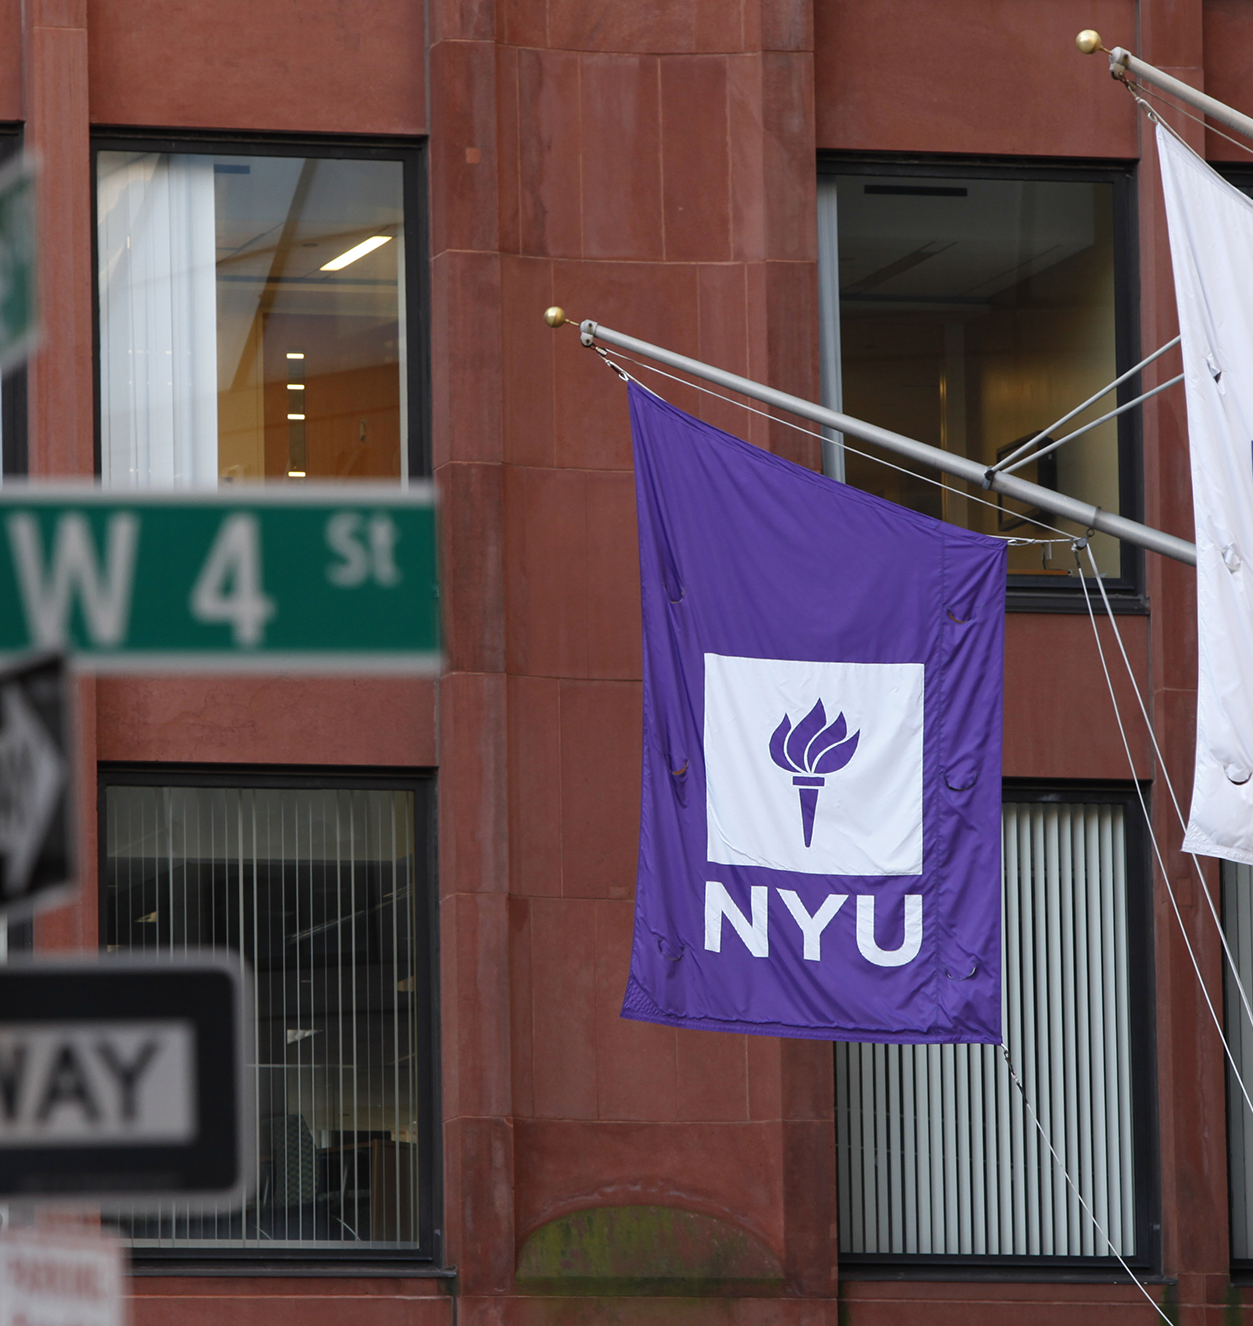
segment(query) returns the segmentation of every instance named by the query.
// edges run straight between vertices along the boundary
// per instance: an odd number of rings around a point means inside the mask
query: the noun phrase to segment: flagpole
[[[770,387],[606,327],[589,318],[579,325],[582,344],[593,348],[597,340],[648,358],[837,432],[854,437],[911,460],[1072,521],[1082,529],[1098,531],[1192,566],[1196,564],[1196,547],[1188,541],[1022,479],[993,471],[977,462],[812,403]],[[545,320],[555,329],[568,321],[563,310],[555,307],[546,311]]]
[[[1143,82],[1150,83],[1219,122],[1253,140],[1253,119],[1182,81],[1160,70],[1120,46],[1108,51],[1111,75],[1117,78],[1122,71],[1132,73]],[[1099,34],[1092,30],[1083,30],[1076,39],[1077,47],[1086,54],[1107,50],[1101,44]]]

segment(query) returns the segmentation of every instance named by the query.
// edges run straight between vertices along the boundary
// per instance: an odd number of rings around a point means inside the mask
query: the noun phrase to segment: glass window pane
[[[1032,1107],[1082,1195],[1086,1209],[1061,1174],[1008,1072],[1000,1047],[972,1045],[915,1046],[840,1044],[835,1047],[838,1202],[841,1255],[916,1256],[1109,1257],[1105,1234],[1123,1258],[1137,1253],[1125,816],[1122,804],[1020,803],[1003,806],[1003,924],[1004,1038]]]
[[[825,307],[838,308],[838,355],[825,354],[824,392],[848,414],[990,466],[1116,378],[1113,185],[1108,183],[849,174],[819,179],[820,221],[839,238],[820,265]],[[1002,503],[999,510],[973,500],[991,495],[922,468],[900,471],[846,452],[846,481],[907,506],[984,533],[1043,538],[1020,503]],[[1017,472],[1023,477],[1111,511],[1120,510],[1117,422],[1111,421]],[[1010,547],[1010,573],[1049,579],[1068,575],[1074,557],[1060,541],[1050,557],[1040,547]],[[1103,575],[1119,575],[1119,545],[1106,535],[1092,541]],[[1073,421],[1067,431],[1095,419],[1114,406],[1112,394]],[[832,248],[838,247],[838,278],[830,269]],[[1069,523],[1047,515],[1047,522],[1070,531]],[[825,340],[833,343],[837,330],[829,325]],[[858,451],[875,450],[850,439]],[[829,382],[837,364],[841,381]]]
[[[137,1246],[417,1246],[418,1172],[417,1012],[415,799],[412,791],[109,786],[105,791],[105,939],[109,950],[173,951],[201,945],[238,954],[254,981],[258,1155],[251,1196],[243,1207],[192,1215],[173,1204],[158,1215],[135,1215],[123,1223]]]
[[[110,485],[210,485],[223,482],[318,478],[398,480],[407,475],[407,429],[403,166],[395,161],[100,151],[97,160],[102,475]]]

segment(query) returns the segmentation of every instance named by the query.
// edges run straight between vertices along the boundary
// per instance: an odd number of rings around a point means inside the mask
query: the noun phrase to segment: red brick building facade
[[[280,154],[293,142],[414,151],[427,214],[405,217],[430,254],[402,371],[423,415],[441,504],[446,670],[441,679],[108,678],[78,684],[85,869],[81,903],[38,920],[37,948],[97,947],[97,771],[124,768],[432,776],[437,789],[438,943],[416,961],[439,972],[433,1106],[432,1233],[411,1258],[361,1266],[318,1247],[278,1263],[254,1252],[214,1261],[187,1246],[171,1266],[137,1256],[136,1323],[361,1323],[720,1322],[1149,1321],[1156,1315],[1119,1269],[1071,1261],[841,1261],[833,1056],[827,1043],[676,1031],[619,1019],[631,934],[639,790],[640,650],[633,480],[624,392],[569,327],[550,334],[541,315],[552,304],[811,399],[819,399],[818,166],[1117,166],[1129,178],[1134,225],[1118,239],[1131,278],[1133,342],[1146,353],[1175,334],[1174,296],[1152,137],[1128,96],[1073,45],[1083,26],[1247,111],[1253,15],[1239,0],[931,0],[636,0],[358,0],[162,5],[136,0],[0,0],[0,120],[40,154],[43,342],[27,380],[29,472],[56,478],[99,473],[95,151],[125,138],[177,145],[186,136]],[[1224,1059],[1156,872],[1146,973],[1156,1003],[1140,1066],[1154,1090],[1137,1100],[1145,1239],[1136,1250],[1151,1295],[1197,1323],[1234,1311]],[[1007,619],[1005,776],[1026,786],[1132,786],[1084,613],[1037,609],[1019,595]],[[1147,555],[1119,621],[1177,782],[1187,787],[1193,739],[1195,630],[1192,570]],[[1184,400],[1173,388],[1142,412],[1134,496],[1145,523],[1190,536]],[[1207,981],[1222,989],[1220,946],[1157,781],[1152,814]],[[760,445],[817,468],[817,441],[668,382],[667,398]],[[1219,163],[1241,159],[1240,149],[1181,120],[1182,132]],[[1130,724],[1138,776],[1154,779],[1148,736]]]

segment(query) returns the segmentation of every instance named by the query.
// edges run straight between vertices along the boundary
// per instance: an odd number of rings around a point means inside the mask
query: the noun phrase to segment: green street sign
[[[28,357],[37,334],[36,307],[36,241],[34,172],[28,158],[20,157],[0,169],[0,372]]]
[[[293,485],[163,493],[33,484],[0,488],[0,654],[66,648],[79,668],[99,672],[354,672],[435,674],[440,664],[434,491],[431,484],[390,487]]]

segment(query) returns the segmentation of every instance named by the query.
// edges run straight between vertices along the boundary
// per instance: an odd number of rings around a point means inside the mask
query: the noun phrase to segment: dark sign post
[[[73,880],[73,846],[69,797],[70,779],[67,744],[67,678],[63,657],[46,657],[0,672],[0,910],[11,916],[46,905]]]
[[[23,1199],[124,1199],[129,1208],[176,1195],[179,1201],[230,1201],[242,1194],[253,1150],[244,1108],[250,1020],[239,962],[203,953],[182,961],[21,961],[0,967],[0,1196]]]

